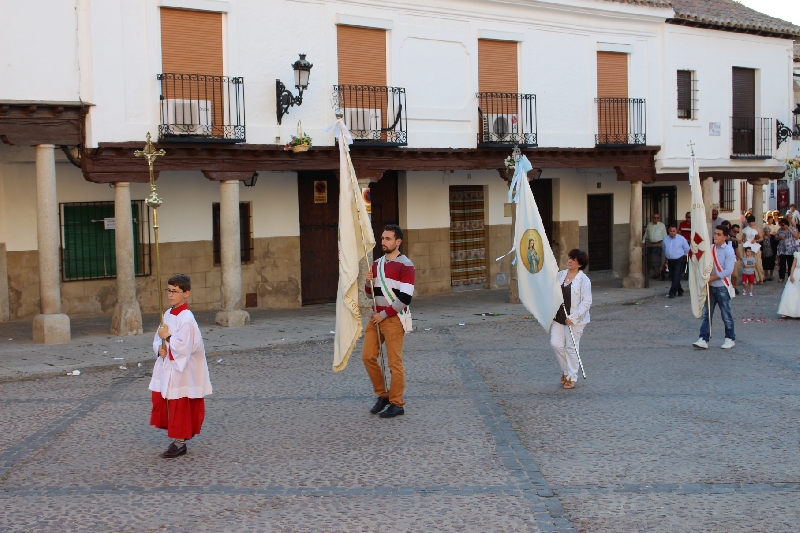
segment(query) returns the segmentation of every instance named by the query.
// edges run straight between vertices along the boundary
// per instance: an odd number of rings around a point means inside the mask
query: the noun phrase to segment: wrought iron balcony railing
[[[159,127],[159,141],[194,140],[240,143],[245,141],[245,114],[243,78],[211,75],[163,73],[156,75],[161,84],[161,123]]]
[[[598,118],[598,130],[595,143],[600,146],[646,145],[646,110],[645,99],[619,98],[596,98]]]
[[[401,146],[407,145],[406,88],[381,86],[359,85],[334,85],[335,104],[344,112],[344,120],[350,131],[355,143],[364,145]]]
[[[479,129],[477,141],[478,146],[511,144],[532,147],[538,146],[536,95],[530,94],[481,92],[476,94],[479,103],[478,107]]]
[[[773,122],[771,118],[755,117],[731,117],[732,131],[732,158],[757,159],[767,159],[772,156],[773,140]]]
[[[794,120],[792,138],[795,140],[800,140],[800,114],[793,114]],[[798,109],[800,109],[800,104],[798,104]]]

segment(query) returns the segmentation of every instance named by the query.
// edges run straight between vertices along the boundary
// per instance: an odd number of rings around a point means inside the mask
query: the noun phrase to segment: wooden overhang
[[[78,146],[83,144],[85,118],[92,104],[80,102],[0,100],[0,140],[6,144],[20,146],[33,146],[47,144],[62,146]]]
[[[236,175],[248,176],[257,171],[290,171],[335,170],[339,169],[339,152],[336,146],[313,147],[307,152],[296,153],[284,150],[282,145],[241,144],[224,146],[169,142],[156,145],[166,151],[166,156],[159,158],[156,163],[157,171],[199,171],[212,180],[236,179]],[[496,170],[507,180],[502,161],[511,153],[512,146],[464,149],[436,148],[361,147],[351,147],[351,157],[358,177],[378,181],[386,170],[407,171]],[[618,178],[623,181],[655,181],[655,155],[660,151],[660,146],[633,146],[614,148],[523,148],[522,152],[528,157],[534,168],[589,168],[612,167],[616,169]],[[133,152],[142,148],[143,142],[101,143],[97,148],[83,150],[81,167],[87,181],[101,183],[125,181],[136,182],[148,182],[146,167],[140,158],[134,157]]]

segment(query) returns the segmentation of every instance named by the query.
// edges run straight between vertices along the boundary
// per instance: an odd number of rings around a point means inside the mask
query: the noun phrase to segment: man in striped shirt
[[[405,380],[402,353],[405,330],[403,320],[407,317],[410,328],[410,316],[407,309],[413,296],[415,279],[415,269],[413,263],[398,250],[404,236],[402,230],[398,225],[391,224],[386,226],[382,234],[381,243],[384,256],[374,261],[371,270],[366,273],[366,293],[374,298],[377,312],[373,314],[366,328],[362,350],[362,359],[378,399],[370,412],[384,418],[390,418],[404,414],[404,406],[403,395],[405,387]],[[379,347],[376,327],[380,329],[380,335],[387,351],[389,368],[391,375],[389,390],[387,391],[382,371],[378,363]],[[375,294],[372,294],[373,285]]]

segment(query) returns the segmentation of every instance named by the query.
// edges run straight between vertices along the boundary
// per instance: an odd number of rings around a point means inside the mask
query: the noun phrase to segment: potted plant
[[[290,141],[286,143],[285,150],[290,150],[294,152],[303,152],[307,151],[312,145],[312,139],[305,132],[300,135],[293,135]]]
[[[800,179],[800,157],[794,157],[786,160],[787,173],[788,183],[791,184],[795,180]]]

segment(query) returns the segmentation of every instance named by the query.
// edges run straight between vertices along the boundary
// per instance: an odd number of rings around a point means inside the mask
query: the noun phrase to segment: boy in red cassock
[[[168,437],[174,440],[162,455],[166,458],[174,458],[187,453],[186,441],[200,433],[205,411],[204,397],[212,393],[203,341],[196,321],[186,302],[190,295],[191,283],[189,276],[179,273],[169,278],[167,292],[171,307],[164,313],[164,327],[159,327],[154,339],[154,351],[159,356],[155,364],[149,388],[152,400],[151,425],[167,431]]]

